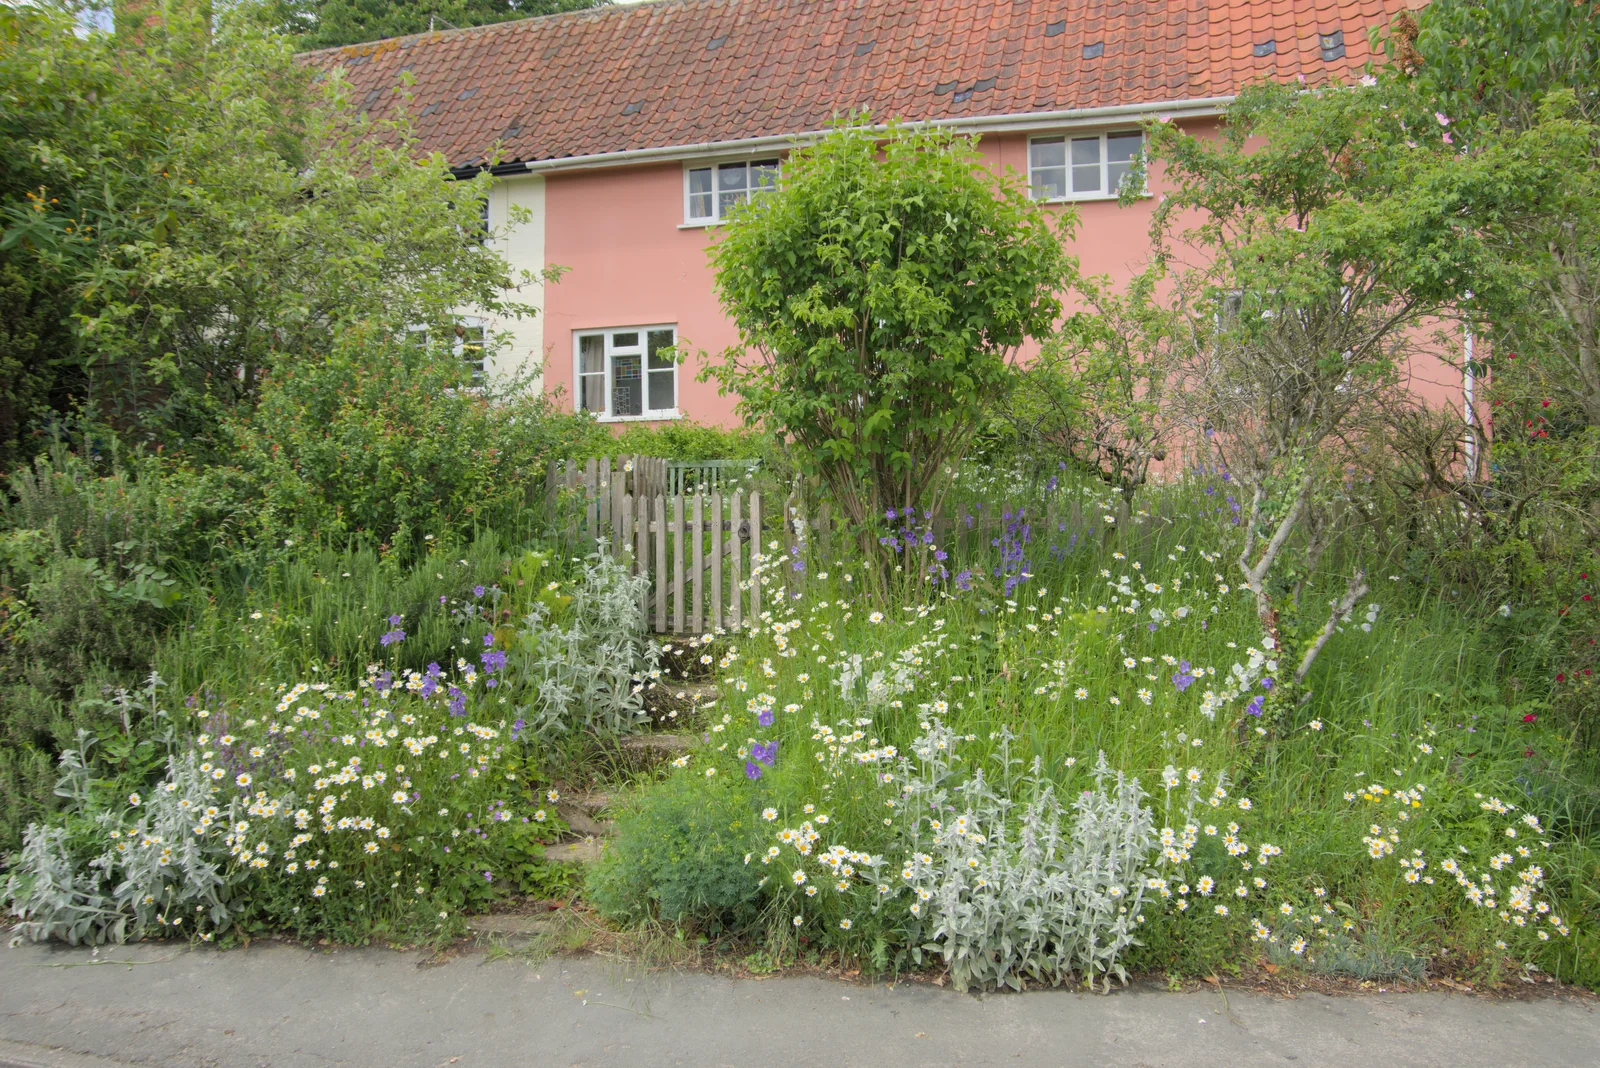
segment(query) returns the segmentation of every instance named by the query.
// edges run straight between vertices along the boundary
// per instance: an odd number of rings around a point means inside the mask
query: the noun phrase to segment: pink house
[[[1149,205],[1118,206],[1117,183],[1140,147],[1139,120],[1159,114],[1198,130],[1210,127],[1240,87],[1262,76],[1316,84],[1357,78],[1370,57],[1368,30],[1404,8],[1404,0],[657,0],[312,53],[309,63],[343,70],[360,105],[379,118],[403,104],[395,88],[410,75],[409,107],[425,148],[440,151],[461,174],[488,167],[498,179],[489,208],[494,239],[516,268],[566,267],[561,283],[522,297],[543,307],[538,318],[480,325],[507,338],[488,360],[490,372],[542,367],[543,387],[607,420],[732,421],[732,399],[652,353],[679,341],[714,352],[737,340],[714,298],[706,254],[724,210],[776,182],[785,154],[839,115],[867,109],[876,120],[928,121],[974,135],[997,168],[1012,168],[1047,204],[1074,204],[1081,220],[1072,248],[1086,272],[1126,278],[1148,255]],[[1460,378],[1441,364],[1412,369],[1417,391],[1445,404],[1460,396]]]

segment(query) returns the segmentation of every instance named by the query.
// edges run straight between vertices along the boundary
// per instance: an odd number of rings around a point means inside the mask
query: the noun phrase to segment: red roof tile
[[[478,164],[499,144],[504,161],[533,161],[805,132],[822,128],[834,115],[865,107],[877,118],[919,120],[1009,115],[1231,95],[1262,75],[1314,84],[1355,77],[1370,57],[1367,29],[1415,0],[896,0],[657,0],[307,53],[302,60],[325,70],[343,69],[359,107],[379,119],[401,107],[401,72],[411,74],[410,109],[423,149],[441,151],[456,167]],[[1317,35],[1343,29],[1345,57],[1323,62]],[[1270,39],[1276,53],[1257,58],[1253,50]],[[1083,50],[1102,43],[1102,55],[1086,60]]]

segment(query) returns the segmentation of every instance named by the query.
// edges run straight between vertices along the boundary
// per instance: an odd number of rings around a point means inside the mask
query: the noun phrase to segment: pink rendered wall
[[[546,262],[569,269],[560,282],[545,289],[546,390],[563,389],[563,406],[573,406],[573,331],[644,324],[677,323],[681,345],[690,351],[718,352],[737,340],[736,330],[720,313],[705,252],[716,232],[714,228],[680,228],[684,220],[682,164],[672,163],[549,176],[546,181]],[[701,423],[736,424],[732,397],[719,397],[715,383],[697,383],[698,361],[688,360],[678,371],[678,411]]]
[[[573,331],[672,322],[689,351],[717,352],[737,341],[736,331],[719,311],[706,254],[717,228],[683,228],[683,167],[674,162],[549,176],[546,181],[546,262],[569,268],[561,282],[545,290],[546,389],[562,389],[564,406],[573,404]],[[1149,252],[1149,219],[1164,185],[1158,168],[1151,176],[1152,199],[1126,209],[1113,200],[1076,202],[1079,221],[1071,249],[1085,275],[1109,275],[1120,284],[1141,268]],[[718,396],[715,383],[697,383],[699,361],[691,359],[680,368],[678,410],[698,422],[735,425],[734,398]],[[1415,358],[1408,374],[1411,390],[1431,404],[1460,407],[1460,373],[1432,355]],[[1026,176],[1028,135],[1012,134],[985,137],[979,146],[999,170],[1009,168]],[[1215,131],[1215,122],[1191,127],[1200,134]]]

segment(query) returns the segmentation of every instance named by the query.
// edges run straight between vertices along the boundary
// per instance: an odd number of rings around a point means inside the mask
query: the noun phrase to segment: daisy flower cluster
[[[1260,912],[1268,909],[1267,917],[1293,915],[1293,905],[1284,899],[1273,905],[1274,888],[1269,882],[1268,869],[1285,851],[1271,842],[1246,840],[1244,824],[1256,807],[1248,796],[1232,797],[1226,772],[1207,773],[1195,765],[1182,770],[1170,764],[1162,771],[1166,822],[1159,832],[1160,851],[1156,863],[1157,871],[1147,879],[1146,888],[1179,915],[1243,919],[1246,915],[1257,938],[1268,941],[1276,938]]]
[[[1495,917],[1501,930],[1496,939],[1497,949],[1511,949],[1510,938],[1544,941],[1570,935],[1570,928],[1548,896],[1546,867],[1551,846],[1546,827],[1536,813],[1520,812],[1517,805],[1480,791],[1437,807],[1427,777],[1440,778],[1442,750],[1425,741],[1417,743],[1421,759],[1416,782],[1409,787],[1388,785],[1365,777],[1342,796],[1362,818],[1371,820],[1362,838],[1368,857],[1376,864],[1396,864],[1404,883],[1419,888],[1454,885],[1471,912]],[[1443,857],[1422,846],[1407,847],[1410,839],[1428,840],[1424,825],[1440,823],[1467,839],[1443,850]],[[1428,814],[1435,807],[1445,811]]]

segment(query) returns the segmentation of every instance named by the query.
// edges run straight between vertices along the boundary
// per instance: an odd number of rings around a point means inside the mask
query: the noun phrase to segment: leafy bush
[[[881,550],[878,528],[887,509],[938,508],[948,465],[958,462],[980,422],[984,405],[1000,397],[1007,383],[1007,361],[1026,338],[1044,336],[1061,312],[1058,289],[1074,270],[1061,245],[1076,219],[1069,213],[1052,220],[1011,177],[996,176],[971,141],[944,131],[891,125],[887,131],[841,123],[828,137],[789,154],[780,188],[736,214],[712,253],[719,301],[739,328],[740,340],[705,369],[725,391],[739,394],[738,410],[747,422],[788,440],[800,470],[825,481],[841,514],[854,527],[861,556],[881,561],[873,577],[886,578],[894,556]]]
[[[606,917],[631,924],[656,919],[670,924],[699,923],[713,930],[748,926],[757,915],[760,890],[759,870],[749,865],[749,852],[756,839],[756,821],[742,792],[732,782],[683,773],[645,792],[619,820],[617,835],[598,866],[590,874],[586,888],[590,900]]]
[[[1021,989],[1024,979],[1056,985],[1075,974],[1091,987],[1098,976],[1127,978],[1119,955],[1136,940],[1143,899],[1154,876],[1151,864],[1156,844],[1153,817],[1137,781],[1111,771],[1102,752],[1092,773],[1094,786],[1076,796],[1070,828],[1064,807],[1036,759],[1025,787],[1010,767],[1008,744],[999,753],[1000,780],[991,783],[979,766],[963,782],[952,783],[957,737],[937,721],[910,747],[918,762],[901,761],[902,792],[912,811],[923,814],[910,825],[901,879],[881,882],[895,901],[902,885],[910,891],[908,910],[916,922],[912,941],[943,958],[958,991],[973,986]]]
[[[395,338],[382,328],[368,325],[345,332],[328,358],[288,367],[266,380],[257,410],[234,426],[239,464],[249,473],[262,499],[259,530],[270,543],[286,538],[341,543],[353,535],[410,556],[422,550],[426,535],[468,537],[476,529],[513,528],[528,505],[544,497],[546,461],[563,450],[563,438],[581,430],[582,421],[555,413],[546,399],[510,386],[504,393],[471,388],[468,368],[449,353]]]
[[[645,680],[655,674],[662,649],[648,634],[642,600],[649,587],[649,575],[633,575],[608,554],[592,554],[568,590],[568,604],[559,607],[546,600],[533,600],[513,646],[527,651],[528,675],[536,692],[527,711],[531,733],[544,737],[580,729],[616,734],[634,730],[646,719],[642,696]]]
[[[102,467],[58,448],[11,475],[8,498],[0,502],[0,851],[15,846],[26,823],[55,808],[53,763],[82,730],[115,729],[103,711],[109,692],[149,673],[161,637],[180,615],[185,592],[176,571],[202,564],[227,534],[234,512],[231,480],[218,471],[204,474],[152,458],[113,459]],[[140,719],[137,708],[128,721],[117,725],[125,735]]]

